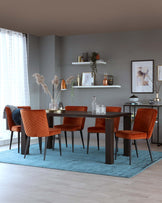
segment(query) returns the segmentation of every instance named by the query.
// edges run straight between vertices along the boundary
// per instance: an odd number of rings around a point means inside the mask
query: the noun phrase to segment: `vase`
[[[113,77],[114,76],[110,75],[108,77],[108,85],[113,85]]]
[[[57,110],[57,105],[54,100],[51,100],[50,104],[49,102],[49,110]]]
[[[63,79],[61,82],[61,90],[66,90],[67,89],[65,80]]]
[[[156,92],[156,98],[153,100],[156,102],[160,102],[161,99],[159,97],[159,92]]]
[[[104,74],[103,85],[106,85],[104,86],[108,85],[108,83],[107,74]]]
[[[91,84],[92,86],[95,85],[95,81],[96,75],[94,71],[91,72],[92,79]]]
[[[93,96],[92,99],[92,114],[95,114],[96,112],[96,96]]]

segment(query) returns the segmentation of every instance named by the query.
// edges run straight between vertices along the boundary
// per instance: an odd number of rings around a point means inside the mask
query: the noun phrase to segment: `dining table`
[[[106,114],[96,114],[89,111],[90,112],[76,111],[69,111],[62,110],[58,111],[48,111],[47,114],[47,118],[49,126],[49,127],[53,127],[54,125],[54,118],[57,117],[77,117],[96,118],[104,118],[105,120],[105,164],[114,164],[114,118],[119,117],[123,117],[123,126],[124,130],[130,130],[131,128],[131,113],[127,112],[106,112]],[[22,124],[22,128],[21,143],[21,154],[24,154],[25,151],[26,137],[23,126],[23,122]],[[125,156],[129,156],[130,152],[129,141],[130,140],[124,139],[123,146],[123,155]],[[52,137],[49,137],[48,142],[47,148],[52,148]],[[30,151],[26,152],[29,153],[29,152]]]

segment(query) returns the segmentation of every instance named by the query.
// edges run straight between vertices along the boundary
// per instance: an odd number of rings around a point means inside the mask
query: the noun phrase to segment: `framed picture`
[[[154,60],[132,60],[131,63],[131,92],[134,93],[153,93],[154,89]],[[161,73],[162,75],[162,72]]]
[[[162,81],[162,65],[158,65],[158,81]]]
[[[94,77],[91,72],[83,72],[82,75],[82,86],[90,86],[94,85]]]

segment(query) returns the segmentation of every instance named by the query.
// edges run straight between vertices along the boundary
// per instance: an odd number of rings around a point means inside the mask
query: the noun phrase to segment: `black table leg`
[[[124,130],[131,130],[131,112],[129,116],[124,116]],[[130,146],[129,148],[130,144],[130,141],[128,139],[124,139],[124,156],[129,156],[130,154]]]
[[[105,119],[105,164],[114,164],[114,119]]]

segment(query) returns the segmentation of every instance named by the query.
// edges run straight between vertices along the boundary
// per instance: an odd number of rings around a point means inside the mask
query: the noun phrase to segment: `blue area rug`
[[[63,170],[95,174],[123,177],[129,178],[134,176],[141,172],[145,169],[158,161],[162,158],[162,152],[152,152],[154,162],[151,162],[149,152],[141,150],[139,152],[139,158],[136,157],[136,153],[132,149],[132,166],[129,165],[129,158],[122,155],[123,150],[119,149],[117,159],[113,165],[104,164],[105,158],[105,154],[103,146],[98,152],[96,145],[95,147],[90,146],[89,155],[86,154],[86,149],[84,149],[80,146],[75,145],[74,149],[74,153],[72,153],[71,146],[69,144],[67,149],[62,143],[62,156],[60,156],[59,151],[58,145],[56,143],[56,147],[54,151],[51,149],[47,149],[46,160],[43,160],[43,154],[39,154],[39,148],[38,144],[30,145],[30,155],[27,155],[25,160],[23,155],[19,154],[16,149],[5,151],[0,152],[0,162],[7,163],[23,165],[46,168]]]

